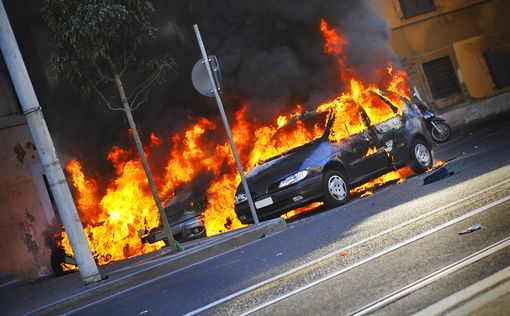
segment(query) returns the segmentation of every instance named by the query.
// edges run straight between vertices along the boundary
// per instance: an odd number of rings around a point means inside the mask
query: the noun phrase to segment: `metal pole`
[[[2,1],[0,1],[0,47],[21,106],[37,150],[40,160],[49,183],[50,189],[54,197],[60,217],[68,235],[79,269],[83,282],[89,284],[97,282],[102,279],[89,247],[78,213],[68,186],[48,129],[27,71],[16,41]]]
[[[198,25],[193,25],[194,29],[199,45],[201,52],[207,71],[210,80],[213,88],[212,93],[213,91],[223,122],[224,126],[226,130],[227,134],[241,178],[244,190],[247,196],[249,205],[255,225],[259,223],[258,217],[255,208],[243,170],[240,161],[233,139],[221,99],[219,95],[212,71],[210,66],[210,62],[203,43],[199,30]]]

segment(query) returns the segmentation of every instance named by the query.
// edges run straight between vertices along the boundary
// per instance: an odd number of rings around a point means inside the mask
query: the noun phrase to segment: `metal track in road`
[[[339,255],[343,252],[358,246],[412,224],[473,198],[504,185],[510,183],[510,179],[507,179],[456,201],[432,210],[426,213],[373,235],[365,239],[359,241],[335,251],[273,277],[258,283],[197,309],[185,314],[187,316],[195,315],[248,293],[283,279]],[[333,277],[346,272],[358,266],[397,249],[446,227],[447,227],[484,211],[494,206],[510,200],[510,195],[474,210],[466,214],[434,228],[421,234],[393,246],[381,252],[356,263],[305,286],[257,307],[244,314],[248,314],[277,302]]]
[[[432,229],[390,247],[382,251],[346,267],[308,284],[269,301],[245,312],[240,315],[248,315],[295,295],[324,282],[349,271],[355,268],[385,255],[391,252],[401,248],[423,238],[462,221],[485,211],[493,207],[508,201],[510,200],[510,195],[505,196],[505,197],[491,203],[487,204],[461,216],[440,225]],[[200,311],[206,310],[204,308]],[[211,307],[218,304],[214,304]],[[194,310],[193,314],[196,314]]]
[[[426,276],[401,288],[350,313],[347,315],[354,316],[359,316],[368,314],[394,302],[403,297],[423,287],[463,268],[506,247],[510,246],[510,236],[477,252],[472,254]]]

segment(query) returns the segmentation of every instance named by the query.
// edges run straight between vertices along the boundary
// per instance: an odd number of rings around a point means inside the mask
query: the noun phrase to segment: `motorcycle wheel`
[[[431,129],[431,135],[434,140],[435,141],[439,143],[446,142],[451,136],[452,131],[450,127],[446,122],[438,121],[439,122],[434,122],[435,126],[434,128],[434,125]]]

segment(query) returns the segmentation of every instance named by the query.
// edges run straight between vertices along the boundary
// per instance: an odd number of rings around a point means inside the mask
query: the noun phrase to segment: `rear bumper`
[[[310,203],[318,200],[323,196],[322,185],[322,174],[319,174],[300,182],[287,188],[274,192],[274,193],[258,196],[254,202],[260,201],[271,197],[272,201],[272,204],[260,208],[256,210],[258,218],[261,220],[269,219],[284,214],[289,211],[306,205]],[[244,202],[235,206],[235,211],[240,221],[244,224],[249,224],[254,222],[248,203],[249,202]]]

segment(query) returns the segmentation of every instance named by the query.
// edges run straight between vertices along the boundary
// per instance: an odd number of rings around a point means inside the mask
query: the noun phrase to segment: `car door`
[[[364,179],[369,178],[383,170],[387,168],[389,164],[389,160],[388,157],[375,137],[374,137],[370,126],[368,130],[353,137],[353,158],[350,163],[351,176],[355,182]]]
[[[403,146],[406,139],[406,131],[404,127],[404,118],[398,111],[397,107],[387,100],[378,95],[372,95],[372,102],[377,104],[378,108],[381,109],[382,117],[386,118],[379,122],[376,121],[376,124],[372,124],[374,136],[378,141],[384,152],[390,157],[391,161],[400,161],[400,150]],[[372,117],[370,121],[375,121]]]
[[[353,182],[358,182],[371,177],[373,175],[387,168],[389,164],[389,158],[385,153],[380,143],[375,136],[373,129],[365,112],[361,107],[356,107],[356,112],[346,113],[349,115],[342,115],[345,113],[338,113],[336,119],[341,120],[345,118],[349,118],[348,120],[337,125],[344,127],[344,134],[349,135],[345,137],[338,137],[339,139],[336,143],[332,141],[334,145],[341,149],[341,160],[347,165],[349,173]],[[339,128],[335,132],[340,133]]]

